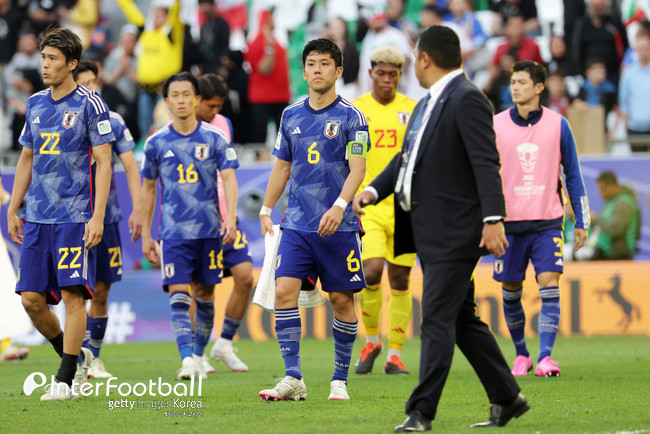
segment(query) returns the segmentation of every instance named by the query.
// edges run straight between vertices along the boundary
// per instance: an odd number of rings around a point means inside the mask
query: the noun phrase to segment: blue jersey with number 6
[[[285,108],[273,155],[285,161],[291,162],[291,174],[288,207],[280,227],[308,232],[317,232],[321,218],[333,205],[341,192],[345,181],[350,172],[347,151],[349,142],[361,142],[369,146],[368,127],[364,114],[353,104],[339,96],[331,105],[319,110],[315,110],[309,106],[308,98]],[[348,205],[338,231],[360,231],[359,219]]]
[[[197,128],[189,135],[182,135],[174,129],[172,124],[165,126],[148,138],[145,144],[141,173],[144,178],[153,179],[160,177],[162,188],[162,216],[160,239],[165,240],[173,239],[182,240],[220,238],[221,220],[218,204],[217,170],[221,171],[239,166],[236,153],[221,131],[207,123],[200,121]]]

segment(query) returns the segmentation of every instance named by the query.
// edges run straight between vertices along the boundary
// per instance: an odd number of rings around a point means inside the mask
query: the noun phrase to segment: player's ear
[[[307,78],[305,69],[303,67],[302,75],[303,73],[303,78],[306,82],[307,80]]]
[[[369,70],[368,68],[368,73],[370,78],[372,79],[372,71],[373,71],[371,67]]]
[[[536,95],[541,95],[545,87],[543,83],[536,83],[534,87],[535,87],[535,91]]]
[[[79,63],[76,59],[73,59],[68,62],[68,67],[70,72],[73,72],[77,67]]]

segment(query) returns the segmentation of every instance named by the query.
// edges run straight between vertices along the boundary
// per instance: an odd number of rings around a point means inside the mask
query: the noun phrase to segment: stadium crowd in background
[[[125,120],[137,143],[136,154],[139,159],[145,138],[161,125],[152,126],[155,103],[160,100],[161,83],[172,74],[186,69],[196,75],[211,72],[224,76],[231,91],[223,113],[233,121],[235,143],[271,144],[283,108],[307,94],[299,63],[300,48],[316,35],[333,38],[344,52],[345,69],[339,90],[349,101],[371,90],[365,69],[369,53],[378,46],[392,45],[406,56],[400,91],[417,100],[424,95],[413,75],[412,52],[419,31],[439,21],[455,30],[461,39],[465,72],[491,97],[497,112],[511,106],[503,81],[512,62],[501,59],[545,61],[550,71],[565,80],[568,103],[577,101],[606,106],[609,139],[624,139],[626,134],[638,136],[632,149],[647,150],[643,141],[650,131],[650,109],[628,93],[629,83],[648,78],[645,51],[650,31],[643,6],[623,10],[619,1],[583,0],[556,2],[552,11],[539,9],[539,0],[466,0],[304,1],[290,7],[279,1],[242,1],[199,0],[195,2],[123,0],[65,2],[0,0],[0,160],[10,166],[16,165],[19,149],[16,141],[23,124],[26,97],[44,87],[38,72],[39,55],[35,38],[48,24],[57,23],[79,32],[84,46],[84,57],[102,62],[100,94]],[[604,65],[607,79],[595,83],[588,76],[593,65]],[[563,111],[566,102],[550,107]],[[630,70],[622,81],[620,70]]]

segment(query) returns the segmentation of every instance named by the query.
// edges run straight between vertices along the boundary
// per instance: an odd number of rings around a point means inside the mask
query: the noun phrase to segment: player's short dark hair
[[[525,21],[525,17],[521,14],[520,13],[516,13],[505,17],[505,22],[506,26],[512,19],[520,19],[524,21]]]
[[[180,72],[171,76],[165,81],[163,85],[162,92],[163,97],[167,98],[170,85],[174,82],[187,81],[191,83],[194,90],[195,95],[200,95],[198,82],[195,76],[188,72]]]
[[[436,5],[432,4],[426,4],[428,5],[424,5],[421,9],[421,11],[425,11],[433,14],[438,17],[442,18],[444,14],[444,13],[441,8]]]
[[[91,60],[84,59],[80,61],[76,69],[74,70],[73,75],[74,80],[77,81],[79,74],[89,71],[93,72],[96,77],[98,77],[98,68],[95,62]]]
[[[597,179],[598,182],[604,183],[610,185],[618,185],[618,181],[616,176],[613,172],[609,171],[606,171],[601,173]]]
[[[601,58],[597,57],[591,57],[586,61],[585,66],[585,70],[587,70],[591,68],[596,65],[601,65],[602,67],[606,67],[605,63]]]
[[[515,63],[512,68],[512,74],[523,71],[528,72],[532,81],[534,85],[541,82],[545,86],[547,77],[545,67],[541,65],[534,61],[524,60]]]
[[[417,44],[418,50],[427,54],[439,68],[447,70],[460,68],[462,61],[459,38],[455,32],[449,27],[439,25],[435,25],[424,30],[421,34]]]
[[[226,100],[228,96],[228,87],[224,79],[218,75],[213,73],[209,73],[201,76],[198,80],[198,88],[202,99],[209,100],[217,96],[219,96]]]
[[[343,66],[343,55],[341,50],[338,45],[329,39],[324,38],[320,38],[309,41],[304,48],[302,55],[302,61],[304,67],[307,57],[313,52],[321,54],[329,54],[334,60],[337,68]]]
[[[83,48],[81,41],[78,35],[68,29],[62,28],[57,25],[50,25],[44,32],[40,34],[40,41],[39,48],[41,51],[48,46],[57,48],[63,53],[67,63],[73,60],[80,61]]]

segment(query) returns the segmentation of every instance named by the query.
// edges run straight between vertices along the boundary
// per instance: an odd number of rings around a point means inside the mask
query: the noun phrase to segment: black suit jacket
[[[416,252],[422,261],[427,262],[477,258],[488,251],[479,248],[484,216],[506,216],[498,152],[496,147],[491,106],[482,92],[464,76],[460,75],[451,81],[436,102],[422,137],[413,173],[411,189],[411,212],[404,212],[395,198],[395,255]],[[378,202],[393,193],[402,160],[403,148],[371,184],[378,191]],[[411,123],[420,109],[424,111],[423,101],[419,101],[411,118]],[[411,127],[409,123],[406,135]]]

